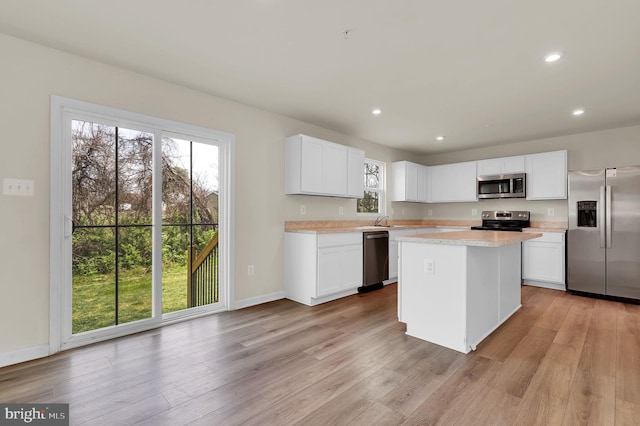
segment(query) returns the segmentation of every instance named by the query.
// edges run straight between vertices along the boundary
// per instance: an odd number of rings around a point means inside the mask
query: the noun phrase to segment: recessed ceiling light
[[[437,136],[436,139],[438,141],[443,141],[445,138],[445,136]]]
[[[585,111],[584,109],[575,109],[572,113],[572,115],[577,116],[583,115]]]
[[[382,111],[380,108],[376,108],[372,110],[372,114],[375,115],[379,115],[383,112]]]
[[[562,56],[561,53],[555,52],[549,54],[544,58],[545,62],[549,63],[558,61]]]

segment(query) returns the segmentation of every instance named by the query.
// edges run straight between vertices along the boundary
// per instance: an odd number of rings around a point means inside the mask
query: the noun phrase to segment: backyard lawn
[[[73,325],[72,330],[74,334],[82,332],[115,325],[115,303],[114,274],[98,274],[84,275],[74,274],[73,281]],[[119,274],[118,324],[134,321],[151,317],[151,273],[142,267],[133,269],[125,270]],[[163,313],[178,311],[187,308],[187,275],[186,268],[174,267],[163,270]]]

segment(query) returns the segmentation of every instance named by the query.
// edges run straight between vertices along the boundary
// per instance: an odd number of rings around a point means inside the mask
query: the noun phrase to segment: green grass
[[[73,296],[72,333],[77,333],[115,325],[115,275],[104,275],[100,274],[84,275],[73,274]],[[129,270],[122,271],[119,276],[118,324],[149,318],[152,314],[151,272],[141,267]],[[187,308],[187,302],[186,267],[173,267],[163,269],[163,313],[178,311]]]

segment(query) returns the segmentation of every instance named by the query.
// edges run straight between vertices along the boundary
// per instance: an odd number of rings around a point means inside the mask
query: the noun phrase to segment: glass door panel
[[[92,331],[133,321],[152,318],[151,254],[152,250],[152,198],[151,194],[153,134],[86,121],[72,120],[72,213],[73,227],[72,250],[72,334]]]
[[[219,302],[218,245],[218,198],[219,172],[218,167],[219,155],[218,146],[181,139],[164,137],[162,143],[163,195],[163,269],[162,280],[163,302],[163,314]]]

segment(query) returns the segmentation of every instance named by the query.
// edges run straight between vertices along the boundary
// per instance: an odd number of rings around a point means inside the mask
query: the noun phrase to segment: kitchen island
[[[483,231],[474,230],[399,237],[398,315],[400,321],[407,324],[406,334],[465,353],[475,349],[478,344],[512,315],[521,307],[521,242],[543,236],[538,233]]]

